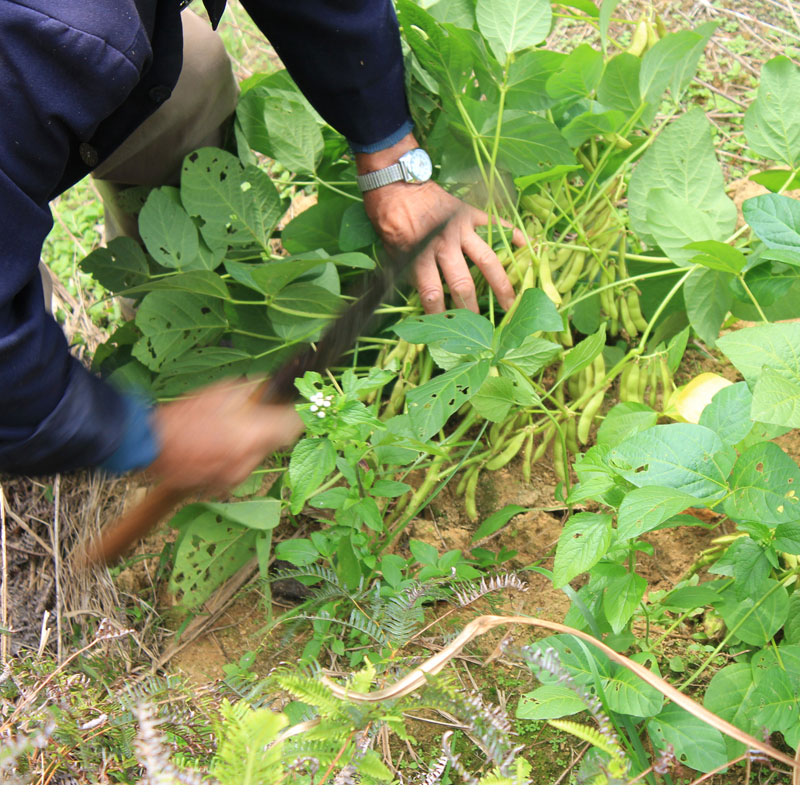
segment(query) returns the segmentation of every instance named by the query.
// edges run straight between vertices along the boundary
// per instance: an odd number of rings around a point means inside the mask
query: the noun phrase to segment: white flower
[[[331,406],[331,402],[327,399],[322,401],[322,406],[327,408]]]
[[[311,412],[316,412],[318,411],[318,407],[316,404],[312,404],[310,407]]]
[[[323,418],[326,416],[324,411],[320,411],[316,414],[319,418]]]

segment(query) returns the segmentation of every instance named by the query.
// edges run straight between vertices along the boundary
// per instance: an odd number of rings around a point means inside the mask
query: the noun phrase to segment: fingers
[[[515,296],[513,288],[504,268],[493,250],[476,234],[472,231],[472,235],[465,239],[464,246],[464,251],[480,270],[495,293],[502,308],[507,311],[514,302]]]
[[[428,314],[442,313],[445,311],[444,292],[437,265],[433,247],[428,247],[417,259],[414,266],[414,276],[417,289],[419,293],[424,312]]]

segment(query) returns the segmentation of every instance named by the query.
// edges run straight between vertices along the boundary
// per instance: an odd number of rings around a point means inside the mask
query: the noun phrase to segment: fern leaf
[[[619,753],[619,749],[615,741],[609,737],[605,736],[595,729],[585,724],[575,722],[571,720],[560,719],[558,720],[547,720],[548,724],[556,728],[571,734],[592,745],[611,756],[616,757]]]

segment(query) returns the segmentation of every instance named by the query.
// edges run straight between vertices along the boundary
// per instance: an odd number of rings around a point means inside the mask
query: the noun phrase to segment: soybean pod
[[[492,471],[500,469],[508,464],[517,454],[525,441],[526,431],[523,430],[511,437],[504,450],[495,456],[486,463],[486,469]]]
[[[469,519],[473,521],[477,520],[478,514],[476,504],[476,498],[477,484],[480,473],[480,469],[475,465],[472,472],[466,482],[464,500],[465,506],[465,510]]]
[[[530,482],[531,478],[531,459],[533,451],[534,435],[533,430],[531,427],[526,433],[522,459],[522,472],[523,478],[526,482]]]
[[[541,252],[539,260],[539,283],[540,287],[551,301],[557,306],[561,305],[562,299],[552,280],[552,275],[550,269],[548,248],[544,248]]]
[[[604,399],[604,393],[600,391],[592,396],[580,415],[577,426],[577,436],[580,444],[587,445],[592,423],[597,414],[602,406]]]

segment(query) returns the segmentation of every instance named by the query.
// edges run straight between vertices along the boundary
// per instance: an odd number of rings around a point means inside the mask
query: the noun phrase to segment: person
[[[248,384],[229,380],[155,408],[119,392],[87,371],[69,352],[63,333],[45,308],[38,256],[52,222],[48,202],[93,170],[105,202],[107,235],[136,235],[135,225],[115,200],[126,185],[176,184],[183,156],[200,146],[221,144],[222,131],[236,104],[237,86],[219,36],[187,7],[189,0],[83,0],[0,0],[0,205],[3,227],[0,255],[0,472],[35,475],[95,466],[117,474],[146,468],[153,477],[179,489],[223,489],[239,483],[273,450],[291,443],[301,432],[299,419],[291,407],[255,405]],[[408,247],[445,219],[451,220],[414,266],[415,278],[426,313],[445,310],[441,271],[456,306],[478,310],[465,255],[482,270],[503,308],[510,305],[515,295],[498,259],[474,228],[487,222],[485,214],[460,202],[429,179],[417,184],[395,179],[398,161],[418,147],[407,106],[398,26],[391,0],[242,0],[243,6],[274,47],[297,84],[321,115],[350,141],[359,175],[365,175],[365,211],[388,247]],[[202,0],[215,29],[226,0]]]

